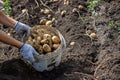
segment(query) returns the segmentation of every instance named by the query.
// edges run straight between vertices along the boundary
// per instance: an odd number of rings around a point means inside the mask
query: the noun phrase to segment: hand
[[[25,59],[26,59],[32,64],[34,61],[35,63],[34,55],[39,55],[36,51],[32,46],[28,44],[24,44],[21,48],[20,51]]]
[[[14,28],[14,29],[16,32],[20,37],[24,36],[24,34],[27,34],[27,37],[30,33],[30,27],[27,25],[20,22],[17,22]]]

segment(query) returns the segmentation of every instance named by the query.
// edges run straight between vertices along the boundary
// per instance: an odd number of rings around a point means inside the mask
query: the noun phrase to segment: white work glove
[[[14,27],[15,32],[21,37],[25,34],[28,36],[30,33],[30,27],[27,25],[23,23],[19,22],[18,21]]]
[[[39,55],[35,49],[30,45],[28,44],[24,44],[20,49],[20,51],[23,57],[24,58],[31,63],[31,64],[35,62],[34,55],[37,55],[35,56]]]

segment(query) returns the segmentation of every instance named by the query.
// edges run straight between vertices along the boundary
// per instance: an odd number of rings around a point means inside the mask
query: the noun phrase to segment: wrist
[[[21,49],[24,45],[24,43],[20,42],[15,46],[19,49]]]

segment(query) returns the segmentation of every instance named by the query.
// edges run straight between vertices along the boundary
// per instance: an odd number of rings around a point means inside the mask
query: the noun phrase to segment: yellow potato
[[[31,36],[27,39],[30,41],[32,41],[32,37]]]
[[[53,49],[57,50],[56,49],[61,45],[59,44],[53,44]]]
[[[43,47],[44,52],[49,53],[47,52],[51,52],[51,49],[49,45],[48,44],[44,44]]]
[[[43,47],[40,45],[39,44],[39,49],[38,50],[39,54],[43,54]]]
[[[78,11],[77,8],[73,8],[72,12],[74,13]]]
[[[53,22],[50,20],[48,20],[45,25],[47,26],[52,25]]]
[[[42,10],[39,12],[44,13],[44,9],[40,9]]]
[[[33,45],[33,42],[30,40],[29,39],[26,43],[32,45]]]
[[[53,44],[52,43],[52,39],[48,39],[48,44],[52,49]]]
[[[41,44],[48,44],[48,40],[47,39],[43,39],[42,41],[41,39]]]
[[[43,37],[43,39],[52,39],[52,36],[49,34],[44,34]]]
[[[39,37],[38,35],[37,40],[39,40],[40,42],[41,39],[40,35]]]
[[[95,39],[97,39],[97,35],[95,33],[91,33],[90,36],[90,38]]]
[[[59,37],[55,36],[53,36],[52,39],[53,43],[57,44],[61,42],[60,41]]]
[[[86,33],[88,35],[89,35],[93,32],[91,30],[87,30]]]
[[[27,43],[31,44],[39,54],[42,54],[51,52],[57,49],[60,45],[60,38],[58,36],[57,37],[55,33],[53,33],[50,31],[49,30],[40,28],[40,26],[36,26],[31,28],[31,33],[30,31],[31,34],[27,41]],[[52,20],[54,23],[55,19],[55,18],[53,18]]]
[[[65,15],[67,12],[68,11],[64,10],[61,12],[61,16]]]
[[[50,10],[46,9],[44,10],[44,14],[49,14],[50,12]]]
[[[78,9],[82,10],[84,7],[82,5],[78,5]]]
[[[52,19],[53,24],[56,20],[55,18],[52,18]]]
[[[41,25],[45,25],[47,21],[46,19],[41,19],[40,22]]]

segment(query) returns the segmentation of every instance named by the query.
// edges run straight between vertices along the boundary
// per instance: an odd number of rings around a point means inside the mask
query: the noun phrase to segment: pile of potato
[[[57,49],[60,45],[60,41],[61,42],[59,37],[54,33],[53,33],[50,31],[46,29],[40,28],[40,25],[39,27],[35,27],[31,28],[30,36],[29,37],[27,41],[27,43],[33,46],[39,54],[46,54],[50,52],[52,52]]]

